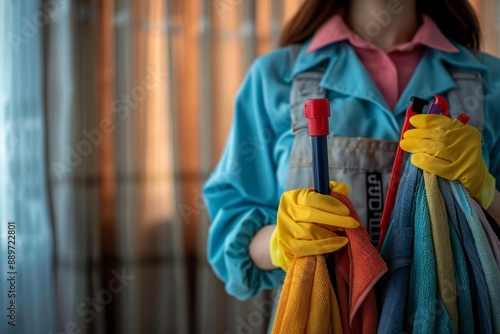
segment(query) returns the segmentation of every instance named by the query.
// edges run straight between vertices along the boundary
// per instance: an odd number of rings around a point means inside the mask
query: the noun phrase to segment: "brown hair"
[[[480,49],[481,32],[478,19],[474,10],[467,0],[417,0],[417,12],[429,15],[435,22],[443,33],[447,38],[467,47],[475,49]],[[280,46],[284,46],[295,43],[303,43],[315,33],[317,29],[341,8],[346,8],[348,4],[348,0],[305,0],[297,12],[285,26],[280,37]]]

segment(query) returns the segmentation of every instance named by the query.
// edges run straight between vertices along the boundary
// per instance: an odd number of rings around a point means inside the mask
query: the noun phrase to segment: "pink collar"
[[[340,14],[336,14],[322,25],[315,34],[308,48],[307,53],[315,51],[327,45],[344,40],[348,40],[354,46],[361,48],[372,48],[376,47],[364,40],[347,26]],[[410,50],[415,46],[420,44],[432,48],[446,52],[460,52],[443,34],[433,20],[428,15],[423,15],[423,22],[417,31],[412,41],[393,47],[389,52],[396,50],[403,51]]]

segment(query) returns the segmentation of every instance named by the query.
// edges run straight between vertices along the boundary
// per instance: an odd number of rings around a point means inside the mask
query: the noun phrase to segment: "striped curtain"
[[[46,54],[45,58],[50,172],[56,230],[56,283],[58,296],[57,331],[63,331],[70,323],[85,333],[147,333],[188,332],[187,297],[182,224],[174,220],[175,197],[174,192],[171,121],[167,103],[171,94],[168,70],[167,40],[165,30],[166,3],[162,1],[109,1],[79,0],[59,3],[58,14],[46,28]]]
[[[54,227],[52,223],[48,190],[46,158],[47,134],[44,111],[42,57],[42,33],[37,24],[42,21],[38,14],[37,0],[25,0],[23,1],[0,1],[0,12],[2,17],[0,21],[0,120],[0,270],[1,276],[0,291],[0,306],[2,315],[0,325],[0,333],[47,333],[55,329],[55,290],[53,265],[54,243]]]
[[[201,196],[202,185],[221,154],[232,119],[234,95],[253,59],[276,48],[280,30],[303,0],[195,0],[0,0],[0,211],[0,307],[5,311],[15,299],[16,327],[9,325],[4,316],[0,324],[0,333],[57,333],[66,332],[95,333],[265,333],[272,297],[268,292],[251,301],[240,302],[225,293],[223,284],[215,277],[206,260],[206,241],[209,222]],[[499,0],[475,0],[474,4],[480,12],[485,33],[484,49],[500,55],[498,39],[500,16]],[[15,271],[9,270],[9,236],[16,227]],[[15,275],[16,299],[5,297],[12,284],[6,280]]]

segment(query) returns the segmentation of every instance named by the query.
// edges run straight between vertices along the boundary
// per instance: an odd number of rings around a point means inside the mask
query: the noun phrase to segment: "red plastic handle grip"
[[[330,115],[330,104],[328,99],[309,99],[305,104],[305,116],[308,120],[309,136],[325,136],[329,134],[329,126],[328,119]]]

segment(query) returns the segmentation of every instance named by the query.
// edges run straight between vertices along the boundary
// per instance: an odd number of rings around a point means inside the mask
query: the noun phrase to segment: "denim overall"
[[[352,192],[349,198],[355,207],[363,225],[368,229],[373,245],[377,244],[380,234],[380,221],[396,152],[399,142],[366,138],[351,138],[335,137],[332,133],[327,137],[328,149],[329,179],[347,183]],[[290,111],[292,123],[291,133],[295,136],[290,156],[289,171],[286,190],[311,187],[313,185],[312,152],[311,140],[308,133],[308,124],[304,114],[304,104],[309,99],[325,98],[327,92],[319,86],[324,73],[325,68],[316,68],[296,75],[293,79],[290,98]],[[463,111],[470,116],[469,124],[483,131],[483,96],[482,76],[480,72],[453,68],[448,69],[458,88],[448,93],[447,98],[450,105],[450,113],[454,119]],[[302,45],[291,45],[289,48],[292,68]],[[276,299],[268,333],[271,333],[274,316],[278,303]],[[281,290],[281,285],[277,294],[277,300]]]

